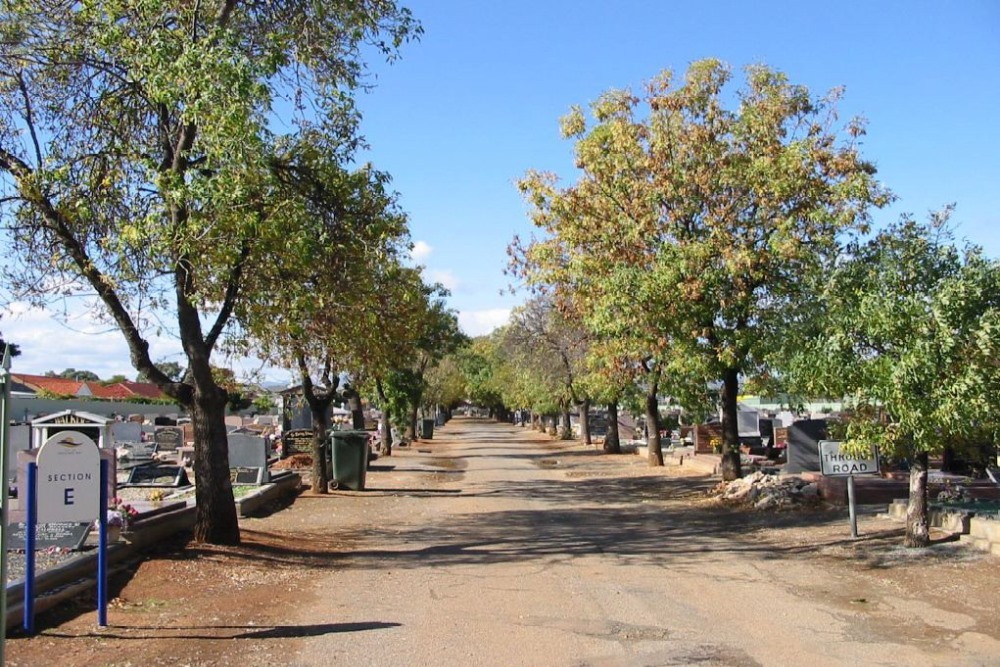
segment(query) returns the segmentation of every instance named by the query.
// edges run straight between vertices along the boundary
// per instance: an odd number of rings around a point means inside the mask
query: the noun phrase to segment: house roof
[[[126,380],[118,384],[128,390],[132,395],[137,396],[154,399],[160,399],[167,398],[159,388],[155,384],[149,383],[143,383]]]
[[[109,385],[103,385],[97,382],[86,382],[63,378],[24,374],[11,373],[14,381],[35,392],[46,391],[59,396],[91,396],[98,398],[113,400],[125,400],[138,397],[152,399],[162,399],[167,398],[156,385],[149,383],[141,383],[128,380]]]
[[[35,391],[45,391],[62,396],[70,396],[91,395],[91,391],[85,382],[64,378],[12,373],[12,378],[16,381]]]

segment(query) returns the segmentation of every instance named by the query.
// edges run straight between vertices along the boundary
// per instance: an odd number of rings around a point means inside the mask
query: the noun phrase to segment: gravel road
[[[390,665],[642,667],[695,664],[708,666],[795,665],[1000,665],[1000,645],[995,634],[984,634],[971,617],[905,598],[882,596],[853,577],[850,568],[827,568],[789,545],[776,548],[737,538],[740,520],[659,501],[668,478],[641,474],[605,479],[590,452],[564,447],[545,436],[511,426],[461,420],[451,424],[424,451],[407,452],[390,475],[373,474],[374,495],[353,501],[366,503],[359,550],[322,584],[329,594],[295,613],[297,623],[353,630],[321,633],[303,640],[290,665]]]

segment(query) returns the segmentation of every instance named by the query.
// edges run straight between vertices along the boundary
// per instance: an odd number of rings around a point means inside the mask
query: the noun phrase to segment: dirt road
[[[243,523],[247,545],[236,550],[195,548],[150,559],[121,584],[109,629],[95,629],[91,613],[65,613],[34,639],[15,639],[8,648],[9,665],[56,664],[41,658],[59,653],[62,665],[170,665],[643,667],[696,664],[709,666],[794,665],[1000,665],[1000,561],[950,542],[917,553],[899,548],[899,526],[867,514],[861,518],[862,540],[852,542],[843,512],[826,510],[765,515],[724,509],[704,497],[714,480],[693,476],[678,468],[650,470],[635,456],[606,457],[577,443],[561,443],[522,428],[457,418],[433,438],[376,463],[365,492],[301,498],[282,511]]]

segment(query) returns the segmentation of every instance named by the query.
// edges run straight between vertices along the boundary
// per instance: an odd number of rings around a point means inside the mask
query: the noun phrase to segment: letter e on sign
[[[100,452],[93,440],[84,434],[74,431],[65,431],[56,434],[47,439],[40,449],[37,457],[38,473],[37,496],[38,522],[42,523],[59,522],[89,522],[97,519],[99,515],[100,481]]]

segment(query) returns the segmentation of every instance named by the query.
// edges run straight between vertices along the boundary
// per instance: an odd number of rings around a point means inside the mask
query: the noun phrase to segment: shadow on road
[[[136,640],[147,641],[155,639],[183,639],[216,640],[296,638],[313,637],[331,634],[350,633],[399,627],[401,623],[391,622],[356,622],[307,625],[273,626],[269,627],[251,626],[215,626],[211,625],[182,627],[146,626],[108,626],[108,630],[81,634],[71,634],[49,631],[39,633],[41,637],[64,638],[75,638],[87,636],[108,639]],[[114,632],[115,628],[125,632]],[[211,631],[222,631],[214,634]]]

